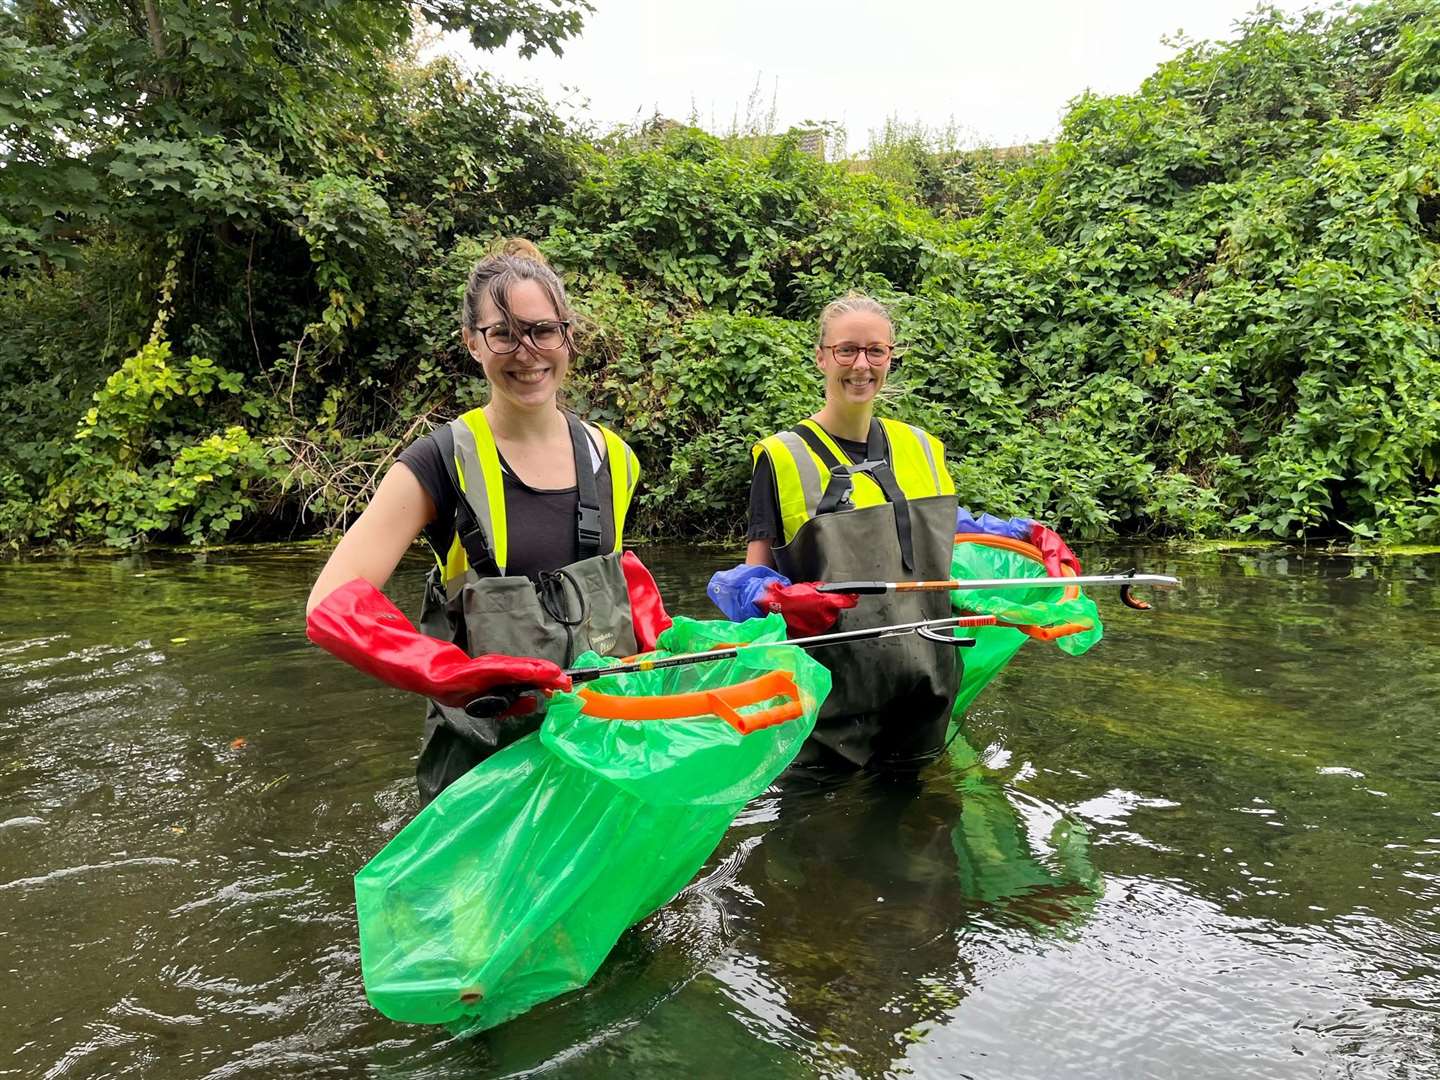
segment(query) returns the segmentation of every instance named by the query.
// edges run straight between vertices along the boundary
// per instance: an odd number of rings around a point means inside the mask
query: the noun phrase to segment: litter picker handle
[[[1180,585],[1180,579],[1173,576],[1131,573],[1052,577],[1043,577],[886,582],[870,581],[858,581],[827,583],[817,586],[817,593],[848,593],[860,595],[874,595],[905,592],[998,590],[1111,585],[1120,587],[1125,594],[1135,585],[1148,585],[1166,587]]]
[[[954,636],[940,631],[996,625],[995,615],[976,614],[835,632],[776,642],[756,642],[722,646],[703,653],[677,654],[665,657],[643,658],[609,667],[570,669],[564,672],[577,684],[604,677],[685,666],[733,658],[744,650],[791,646],[807,650],[838,644],[914,634],[918,634],[934,642],[958,648],[973,647],[975,638]],[[489,693],[473,700],[464,708],[472,718],[491,718],[499,716],[515,707],[522,695],[540,693],[531,686],[492,687]]]
[[[849,581],[822,584],[816,588],[818,593],[846,593],[856,595],[881,595],[902,590],[909,591],[948,591],[954,587],[954,583],[947,581],[923,581],[893,583],[873,581]]]

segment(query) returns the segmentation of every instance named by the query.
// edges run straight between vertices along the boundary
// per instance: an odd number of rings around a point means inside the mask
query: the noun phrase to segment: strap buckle
[[[853,477],[862,474],[873,476],[877,468],[883,465],[883,462],[868,460],[855,464],[842,464],[833,466],[830,471],[830,478],[835,490],[839,492],[838,498],[829,511],[853,509]],[[827,484],[827,493],[831,490],[831,486]]]
[[[583,555],[584,550],[592,548],[598,551],[602,538],[602,518],[599,508],[595,506],[587,506],[582,503],[578,508],[577,532]]]
[[[583,560],[599,555],[602,536],[602,521],[598,488],[592,463],[590,438],[574,413],[567,410],[564,413],[571,439],[576,474],[577,494],[577,558]],[[612,483],[614,476],[612,463]]]
[[[460,508],[456,523],[456,534],[472,570],[480,576],[498,576],[499,569],[482,526],[469,509],[462,493]]]
[[[884,486],[876,475],[876,471],[887,467],[885,461],[867,460],[854,464],[844,463],[835,465],[830,469],[829,478],[816,514],[829,513],[853,509],[853,478],[857,475],[868,475],[883,488]]]

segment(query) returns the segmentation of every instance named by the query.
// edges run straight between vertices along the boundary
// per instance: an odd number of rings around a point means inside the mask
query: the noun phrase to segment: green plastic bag
[[[1066,600],[1064,588],[1048,584],[1031,589],[1005,590],[957,590],[951,593],[952,605],[960,612],[994,615],[1003,622],[1047,628],[1067,624],[1087,628],[1054,640],[1057,647],[1074,656],[1085,652],[1103,637],[1103,628],[1094,602],[1083,594]],[[959,717],[984,688],[1007,665],[1028,638],[1022,631],[1008,627],[994,626],[963,630],[977,642],[963,653],[964,670],[953,715]],[[976,542],[956,541],[952,556],[952,580],[964,580],[1037,577],[1052,582],[1043,563],[1018,551]]]
[[[1008,789],[999,777],[989,773],[979,755],[966,739],[958,735],[949,746],[949,775],[960,797],[960,813],[950,834],[961,888],[966,896],[989,909],[988,917],[1023,924],[1036,931],[1069,931],[1089,914],[1104,891],[1103,881],[1091,858],[1089,833],[1082,823],[1062,813],[1047,812],[1046,806],[1018,791]]]
[[[493,755],[439,795],[355,876],[362,972],[368,999],[383,1014],[398,1021],[448,1024],[457,1034],[489,1028],[588,981],[624,931],[668,902],[693,878],[740,810],[789,764],[810,732],[830,685],[830,672],[800,649],[779,645],[744,650],[733,659],[593,680],[585,690],[629,698],[722,690],[742,684],[767,691],[755,678],[779,671],[792,676],[799,716],[744,734],[714,711],[680,720],[612,720],[585,715],[582,693],[552,696],[541,730]],[[702,651],[721,643],[785,641],[785,622],[775,615],[741,624],[680,618],[660,638],[658,655]],[[743,718],[788,703],[782,695],[737,708],[712,702],[714,710]],[[605,666],[616,662],[588,653],[577,659],[576,667]]]

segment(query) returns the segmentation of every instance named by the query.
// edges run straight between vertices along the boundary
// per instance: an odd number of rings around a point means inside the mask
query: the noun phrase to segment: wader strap
[[[472,570],[478,575],[484,577],[499,576],[499,569],[487,536],[461,487],[456,467],[454,433],[449,424],[443,424],[431,434],[439,448],[456,501],[455,532]],[[445,553],[437,553],[441,559],[445,559]]]
[[[872,418],[867,438],[867,460],[890,462],[890,451],[888,439],[883,426],[878,420]]]
[[[833,470],[838,467],[848,466],[850,462],[839,459],[829,445],[816,434],[814,430],[803,423],[792,429],[822,461],[828,469]],[[869,454],[867,446],[867,458]]]
[[[831,465],[830,476],[816,511],[817,516],[849,508],[854,474],[866,474],[875,482],[893,508],[902,563],[907,572],[914,572],[913,535],[909,505],[888,461],[888,443],[879,421],[872,420],[867,443],[867,460],[859,464],[837,463]],[[797,429],[810,445],[824,447],[823,442],[802,427]],[[821,459],[832,462],[835,456],[826,447]]]
[[[602,536],[602,523],[597,485],[591,455],[591,443],[583,425],[573,413],[567,410],[565,414],[571,439],[574,457],[578,498],[577,507],[578,561],[599,555]],[[611,462],[612,478],[616,475]]]
[[[914,561],[911,517],[908,502],[899,485],[888,462],[883,461],[875,463],[875,467],[870,474],[894,508],[897,536],[901,548],[902,564],[907,572],[914,572]]]

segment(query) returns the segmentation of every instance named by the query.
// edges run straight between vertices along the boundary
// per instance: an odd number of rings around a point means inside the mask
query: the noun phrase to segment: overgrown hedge
[[[349,133],[347,153],[314,175],[295,175],[250,218],[224,213],[157,235],[154,226],[90,228],[69,260],[13,270],[0,283],[0,432],[13,452],[0,465],[0,530],[12,544],[287,535],[344,525],[402,441],[484,395],[455,334],[454,307],[465,267],[497,233],[524,232],[540,240],[595,323],[571,391],[578,404],[628,435],[647,471],[634,525],[652,535],[732,537],[742,528],[750,443],[818,406],[812,319],[826,300],[855,285],[893,301],[906,354],[885,409],[934,430],[947,445],[962,498],[975,508],[1043,517],[1071,536],[1237,533],[1307,539],[1440,540],[1440,14],[1421,0],[1391,0],[1335,17],[1257,12],[1231,43],[1188,43],[1132,96],[1077,99],[1054,146],[1022,161],[938,152],[918,138],[885,148],[865,174],[818,163],[782,139],[766,154],[689,129],[589,142],[561,130],[536,100],[391,57],[382,100],[326,121]]]

